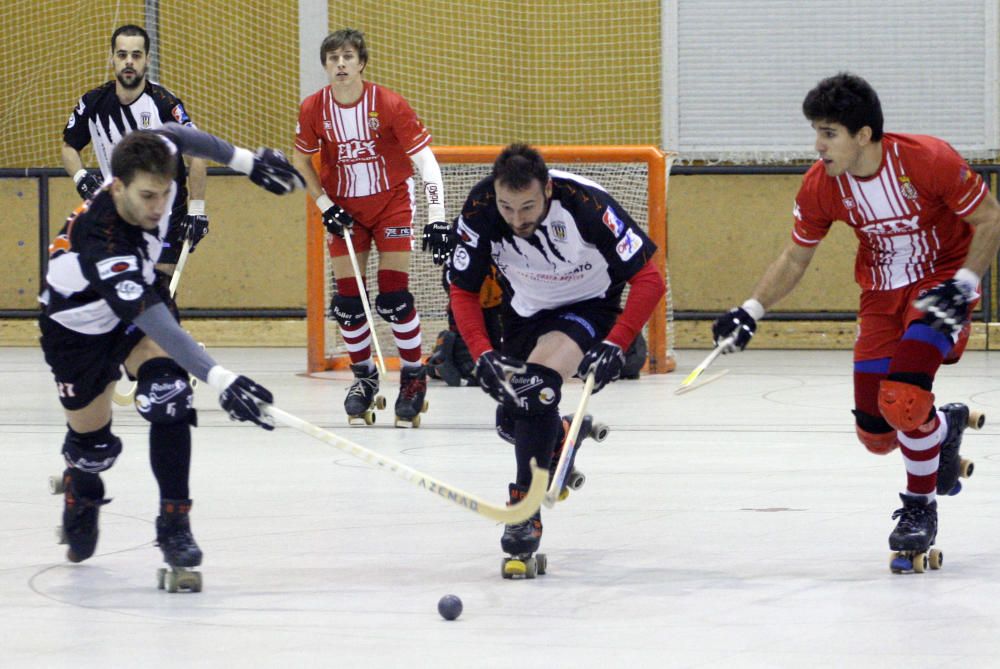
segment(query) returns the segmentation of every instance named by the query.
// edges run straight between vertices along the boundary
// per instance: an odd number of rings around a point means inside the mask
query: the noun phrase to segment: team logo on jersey
[[[386,227],[384,237],[385,239],[400,238],[408,238],[411,234],[411,227],[407,226],[400,227]]]
[[[551,223],[550,227],[556,240],[564,242],[567,240],[567,229],[565,223],[557,221]]]
[[[974,174],[970,167],[966,165],[963,165],[960,170],[960,180],[963,184],[970,179]]]
[[[471,259],[467,250],[462,246],[458,246],[455,250],[452,259],[452,264],[454,268],[460,271],[465,271],[470,265]]]
[[[128,301],[133,301],[139,298],[143,292],[143,288],[138,284],[131,280],[123,280],[115,286],[116,293],[121,300]]]
[[[898,180],[900,185],[901,192],[905,199],[914,200],[918,199],[918,194],[909,177],[905,176],[900,176]]]
[[[625,228],[624,224],[615,213],[612,207],[608,206],[603,215],[602,219],[605,225],[612,233],[616,238],[621,235]]]
[[[623,261],[627,261],[635,255],[643,245],[643,240],[632,230],[627,230],[626,234],[616,246],[616,251],[618,255]]]
[[[913,232],[919,229],[919,214],[908,218],[902,218],[879,221],[866,225],[862,226],[860,230],[867,233],[877,235],[891,235],[900,233]]]
[[[333,125],[332,121],[328,120],[324,120],[323,123],[324,130],[331,130],[333,129]]]
[[[131,270],[138,270],[138,259],[134,256],[115,256],[99,261],[96,265],[100,279],[104,280],[117,274]]]
[[[374,158],[376,155],[375,146],[375,142],[371,140],[349,140],[338,144],[338,162],[352,162],[369,157]]]
[[[72,129],[75,125],[76,117],[76,113],[72,111],[67,122],[67,129]]]
[[[151,112],[142,112],[140,116],[140,127],[143,129],[149,129],[151,126]]]
[[[369,116],[367,123],[369,128],[373,131],[378,131],[380,127],[380,122],[378,116],[378,112],[370,111]]]
[[[48,251],[50,259],[53,259],[71,250],[72,246],[68,235],[64,234],[58,236],[49,244]]]
[[[478,246],[479,234],[475,232],[466,224],[462,218],[458,218],[457,230],[459,238],[465,243],[471,247],[475,248]]]
[[[856,208],[856,203],[854,199],[850,197],[847,197],[842,200],[844,205],[848,210]]]
[[[176,122],[182,124],[190,124],[191,122],[183,107],[181,103],[179,103],[172,108],[171,113]]]

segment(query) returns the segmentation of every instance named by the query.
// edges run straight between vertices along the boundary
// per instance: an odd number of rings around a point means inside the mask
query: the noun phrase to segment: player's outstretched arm
[[[428,145],[410,157],[422,177],[428,208],[428,221],[424,228],[422,251],[432,250],[432,261],[438,265],[443,264],[451,250],[449,246],[451,227],[447,221],[444,200],[443,179],[440,166]]]

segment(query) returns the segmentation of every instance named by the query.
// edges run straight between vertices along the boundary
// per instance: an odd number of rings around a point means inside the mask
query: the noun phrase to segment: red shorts
[[[860,300],[857,337],[854,347],[854,362],[892,357],[906,329],[911,322],[921,319],[925,314],[913,306],[913,302],[924,292],[952,276],[940,274],[925,278],[913,284],[897,289],[882,291],[863,291]],[[946,364],[959,359],[967,344],[972,324],[968,323],[953,339],[955,344],[945,360]],[[978,297],[973,304],[972,309],[979,303]]]
[[[412,226],[415,209],[412,178],[407,180],[387,191],[368,196],[353,198],[340,198],[336,202],[351,215],[355,222],[352,228],[352,242],[356,254],[370,250],[373,239],[378,252],[412,251]],[[346,242],[338,236],[327,234],[327,243],[331,257],[339,257],[348,255]]]

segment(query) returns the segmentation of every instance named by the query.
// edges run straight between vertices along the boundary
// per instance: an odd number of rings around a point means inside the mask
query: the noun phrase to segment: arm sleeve
[[[87,102],[85,98],[81,96],[77,105],[71,113],[63,132],[63,141],[68,145],[79,151],[86,147],[91,140],[89,127],[87,119],[85,115]]]
[[[451,308],[460,333],[468,348],[473,359],[477,360],[485,352],[492,349],[481,306],[478,293],[469,291],[452,284],[450,290]]]
[[[200,380],[207,382],[209,370],[217,364],[180,326],[163,303],[158,303],[135,318],[132,322],[162,348],[183,368]]]
[[[620,284],[628,281],[641,270],[654,255],[658,248],[625,210],[605,191],[591,188],[588,193],[599,206],[596,208],[585,199],[577,200],[573,212],[585,240],[595,245],[608,263],[608,271],[614,284]]]
[[[942,146],[937,153],[933,168],[936,184],[946,205],[959,217],[963,218],[975,211],[985,198],[988,189],[982,177],[974,171],[955,149],[942,141]]]
[[[442,172],[435,156],[429,146],[425,147],[410,157],[418,169],[424,184],[424,190],[427,201],[429,222],[446,221]]]
[[[320,143],[319,138],[316,134],[312,125],[311,120],[313,116],[313,97],[305,99],[301,105],[295,131],[296,135],[295,140],[295,148],[300,152],[306,154],[316,153],[320,148]]]
[[[406,154],[412,157],[431,143],[431,135],[407,101],[401,96],[395,94],[392,106],[392,120],[393,132]]]
[[[192,126],[186,126],[178,123],[170,122],[154,132],[159,133],[175,145],[178,151],[186,155],[198,158],[203,158],[227,165],[245,173],[249,173],[233,164],[238,150],[230,143],[215,136],[197,129]],[[249,153],[244,148],[244,152]]]
[[[822,197],[820,192],[822,180],[826,178],[821,164],[817,164],[807,172],[795,199],[793,209],[794,223],[792,233],[792,238],[795,243],[804,247],[813,247],[819,244],[828,233],[834,220],[824,210],[821,203]]]
[[[651,259],[645,264],[641,270],[629,279],[630,290],[624,310],[617,319],[606,340],[626,350],[652,314],[666,290],[664,281]]]

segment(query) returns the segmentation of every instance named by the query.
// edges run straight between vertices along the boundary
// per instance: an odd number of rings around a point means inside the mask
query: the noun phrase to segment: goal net
[[[658,373],[672,371],[676,365],[673,353],[673,313],[667,264],[666,203],[668,173],[673,156],[650,146],[540,146],[540,151],[550,168],[561,169],[592,179],[602,185],[646,231],[659,248],[656,261],[667,283],[667,294],[644,330],[649,352],[647,372]],[[349,364],[346,347],[330,311],[330,304],[336,290],[325,242],[325,233],[317,208],[308,202],[307,280],[308,364],[310,372],[346,368]],[[450,218],[458,214],[471,188],[488,173],[502,146],[464,147],[435,146],[434,152],[442,168],[447,211]],[[429,353],[438,332],[448,328],[447,311],[448,298],[442,283],[442,268],[433,265],[430,254],[418,251],[411,254],[410,285],[421,319],[425,354]],[[391,368],[397,366],[391,328],[375,315],[374,331]],[[368,293],[372,304],[377,296],[377,254],[372,252],[366,271]],[[427,220],[426,202],[418,195],[413,236],[417,241]],[[419,176],[415,174],[416,192],[420,194]]]

